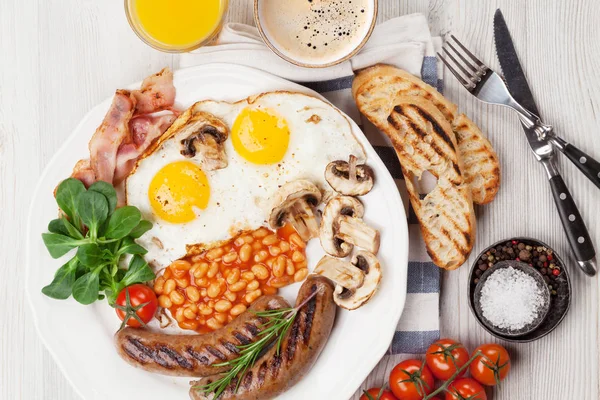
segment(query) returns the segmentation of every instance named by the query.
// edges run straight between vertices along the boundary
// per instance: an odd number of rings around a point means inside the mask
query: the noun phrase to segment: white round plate
[[[40,289],[51,281],[56,270],[66,260],[52,260],[41,241],[41,233],[46,232],[48,222],[57,216],[57,207],[53,195],[54,186],[69,175],[77,160],[88,157],[88,142],[110,105],[112,99],[107,99],[87,114],[49,164],[42,175],[36,189],[29,214],[27,240],[27,266],[26,287],[36,326],[43,341],[65,375],[79,394],[86,400],[98,399],[125,400],[140,398],[147,400],[188,399],[189,378],[177,378],[153,374],[130,366],[119,357],[113,346],[113,335],[118,328],[119,322],[113,310],[103,300],[88,306],[82,306],[73,300],[57,301],[44,296]],[[376,185],[370,193],[362,198],[366,210],[365,221],[381,231],[381,248],[378,256],[381,262],[383,277],[379,291],[366,306],[351,312],[339,310],[334,328],[325,348],[314,366],[301,381],[283,395],[280,399],[309,399],[348,400],[385,353],[391,341],[405,302],[407,286],[408,233],[404,207],[393,179],[357,125],[348,118],[351,122],[355,135],[367,151],[368,163],[375,171]],[[177,104],[188,108],[197,100],[208,99],[235,101],[258,93],[275,90],[297,91],[321,97],[314,92],[296,84],[254,69],[226,64],[213,64],[176,71],[174,81],[177,92]],[[309,244],[308,256],[312,268],[323,254],[316,239]],[[295,284],[282,290],[281,294],[293,303],[299,286]],[[139,88],[139,83],[130,87]]]

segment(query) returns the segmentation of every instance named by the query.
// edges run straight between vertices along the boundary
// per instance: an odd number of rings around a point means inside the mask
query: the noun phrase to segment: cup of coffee
[[[254,0],[254,16],[259,32],[267,46],[279,56],[289,62],[303,67],[316,68],[333,66],[347,60],[358,52],[368,40],[376,23],[377,11],[377,0]]]

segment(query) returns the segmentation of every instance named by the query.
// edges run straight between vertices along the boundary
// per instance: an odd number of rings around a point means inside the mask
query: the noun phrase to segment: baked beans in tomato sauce
[[[287,225],[275,232],[263,227],[256,230],[242,233],[225,243],[195,255],[189,255],[170,264],[155,281],[154,288],[160,306],[170,311],[180,328],[205,333],[221,328],[243,312],[256,300],[263,295],[272,295],[277,293],[280,288],[295,282],[303,281],[308,274],[305,248],[306,244],[291,226]]]

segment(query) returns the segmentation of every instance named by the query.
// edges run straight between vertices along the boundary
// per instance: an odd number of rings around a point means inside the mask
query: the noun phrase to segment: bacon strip
[[[141,89],[132,92],[137,101],[136,111],[136,115],[153,113],[159,111],[173,108],[175,97],[175,89],[173,85],[173,73],[169,68],[165,68],[158,73],[150,76],[142,81]]]
[[[117,154],[117,160],[113,182],[117,184],[121,183],[129,174],[133,169],[138,158],[150,145],[166,131],[176,118],[172,113],[155,117],[146,115],[135,117],[130,121],[129,126],[131,134],[132,142],[124,143],[119,147]]]
[[[102,123],[93,136],[89,143],[90,157],[90,164],[96,175],[96,179],[104,181],[112,184],[115,172],[117,151],[122,142],[130,135],[128,124],[132,116],[135,109],[136,101],[129,91],[122,90],[117,90],[110,108]]]
[[[145,78],[139,91],[117,90],[112,103],[102,123],[97,129],[89,143],[90,160],[80,160],[74,168],[71,176],[82,181],[87,187],[97,180],[102,180],[117,186],[125,179],[132,170],[138,158],[154,141],[164,133],[176,118],[179,113],[174,107],[175,95],[175,88],[173,84],[173,74],[169,68],[165,68],[158,73]],[[172,114],[157,116],[148,115],[163,110],[170,110]]]
[[[96,181],[96,176],[94,171],[91,167],[89,159],[83,159],[78,161],[74,167],[71,177],[75,178],[79,180],[84,184],[86,188],[88,187]]]

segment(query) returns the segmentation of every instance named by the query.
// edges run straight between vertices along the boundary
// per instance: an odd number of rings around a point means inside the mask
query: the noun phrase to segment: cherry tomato
[[[484,387],[475,380],[470,378],[459,378],[450,384],[447,391],[445,396],[445,400],[487,400],[487,395],[486,395]]]
[[[362,395],[359,400],[397,400],[397,398],[393,395],[391,391],[385,389],[381,392],[381,388],[372,388],[366,391],[369,395],[365,394]],[[381,396],[378,395],[381,393]]]
[[[144,284],[134,284],[122,290],[117,297],[115,305],[115,309],[118,316],[124,322],[123,326],[126,324],[132,327],[139,327],[149,322],[154,316],[158,306],[157,298],[153,290]],[[129,302],[126,298],[129,297]]]
[[[390,374],[389,382],[390,388],[394,395],[400,400],[420,400],[426,395],[432,392],[434,388],[434,378],[431,372],[424,362],[418,360],[410,359],[401,362],[393,368]]]
[[[428,349],[426,353],[426,362],[433,375],[440,380],[448,380],[456,371],[467,363],[469,359],[469,353],[461,343],[451,339],[440,339],[432,344]],[[466,367],[465,370],[458,376],[462,376],[466,371]]]
[[[470,366],[470,370],[472,377],[482,384],[489,386],[493,386],[497,384],[502,380],[505,379],[510,370],[510,358],[506,349],[502,346],[498,344],[484,344],[475,349],[474,353],[479,351],[484,355],[474,359]]]

